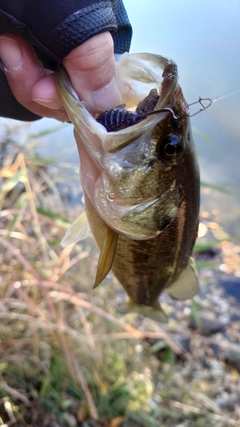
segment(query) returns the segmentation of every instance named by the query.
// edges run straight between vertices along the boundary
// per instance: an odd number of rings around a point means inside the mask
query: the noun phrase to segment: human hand
[[[40,116],[55,118],[62,121],[69,120],[67,114],[64,109],[56,87],[54,73],[49,70],[44,69],[43,65],[36,56],[32,47],[26,42],[21,37],[9,34],[0,35],[0,57],[4,66],[7,79],[12,92],[19,103],[32,112]],[[79,97],[86,102],[91,111],[98,112],[106,110],[120,104],[121,100],[120,94],[115,81],[115,66],[113,52],[113,41],[110,32],[104,32],[88,40],[76,48],[63,59],[62,63],[68,73],[72,84]]]

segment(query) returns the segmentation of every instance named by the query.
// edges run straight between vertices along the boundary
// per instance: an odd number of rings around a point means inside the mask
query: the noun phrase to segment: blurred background
[[[166,296],[161,297],[162,305],[170,320],[165,326],[133,314],[122,317],[116,308],[126,296],[112,276],[108,275],[103,284],[92,292],[99,253],[91,236],[79,244],[61,248],[60,243],[68,226],[83,210],[82,192],[79,180],[79,161],[71,125],[46,119],[30,124],[0,118],[0,395],[0,426],[97,427],[188,427],[215,426],[220,427],[239,426],[240,412],[240,158],[240,57],[240,9],[238,0],[218,0],[191,2],[184,0],[158,1],[154,0],[124,0],[133,28],[131,52],[151,52],[174,59],[179,69],[179,81],[186,99],[190,103],[198,100],[199,96],[213,98],[213,105],[206,111],[191,119],[201,174],[201,205],[199,238],[196,243],[195,254],[200,278],[200,292],[192,301],[175,302]],[[217,100],[233,92],[238,92],[231,96]]]

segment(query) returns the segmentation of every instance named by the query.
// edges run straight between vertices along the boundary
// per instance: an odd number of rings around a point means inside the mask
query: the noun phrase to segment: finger
[[[58,95],[53,77],[45,70],[42,64],[38,59],[34,51],[28,43],[27,43],[21,38],[17,36],[7,34],[0,37],[0,57],[4,66],[5,74],[12,92],[16,99],[20,103],[26,108],[39,116],[52,117],[58,118],[60,120],[69,120],[63,108]],[[40,105],[34,98],[38,99],[39,86],[49,101],[49,102],[47,107]]]
[[[33,85],[31,92],[31,98],[36,102],[48,108],[55,110],[59,110],[63,108],[61,99],[56,86],[55,77],[53,71]]]
[[[103,111],[115,107],[121,103],[121,97],[115,79],[115,64],[113,52],[113,40],[109,32],[105,32],[91,38],[75,49],[63,59],[63,64],[69,75],[73,86],[80,98],[84,100],[92,111],[97,112]]]

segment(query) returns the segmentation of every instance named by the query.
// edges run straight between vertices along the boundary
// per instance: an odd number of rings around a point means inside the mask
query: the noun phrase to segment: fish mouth
[[[122,95],[122,102],[126,104],[126,109],[136,108],[137,104],[149,94],[150,90],[156,88],[159,93],[159,100],[156,109],[164,108],[167,104],[171,96],[174,92],[177,86],[178,78],[178,69],[175,62],[159,55],[155,55],[147,53],[135,54],[128,54],[126,53],[119,56],[115,56],[117,60],[116,63],[117,82],[120,92]],[[124,74],[124,80],[122,77]]]
[[[159,97],[155,110],[163,109],[168,106],[172,98],[178,83],[178,70],[175,62],[159,55],[155,55],[146,53],[140,54],[128,54],[126,53],[120,56],[120,60],[116,64],[116,78],[118,87],[122,97],[122,103],[126,105],[125,109],[135,110],[138,103],[144,99],[149,93],[151,89],[157,89]],[[107,132],[104,126],[96,121],[95,117],[89,112],[84,102],[80,101],[75,91],[72,87],[68,75],[64,69],[60,68],[57,72],[56,81],[65,107],[74,126],[82,139],[100,138],[103,151],[106,153],[116,152],[148,131],[152,130],[160,120],[160,117],[169,113],[160,113],[155,116],[148,116],[144,121],[115,132]]]

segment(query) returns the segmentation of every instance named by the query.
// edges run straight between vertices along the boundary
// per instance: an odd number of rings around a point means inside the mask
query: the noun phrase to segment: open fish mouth
[[[147,97],[152,89],[156,89],[159,97],[155,110],[160,110],[166,108],[169,104],[176,88],[178,83],[178,78],[177,65],[172,61],[160,56],[146,53],[142,54],[126,54],[120,55],[116,65],[117,81],[122,97],[122,102],[127,110],[135,110],[137,106],[143,99]],[[109,133],[102,124],[98,123],[93,115],[89,112],[85,103],[79,100],[78,96],[72,87],[67,74],[63,68],[60,68],[57,73],[57,83],[60,93],[64,94],[63,103],[73,124],[82,138],[87,138],[91,139],[91,134],[98,135],[105,153],[117,151],[136,139],[148,131],[151,131],[159,120],[159,115],[146,117],[144,124],[141,122],[129,127]]]
[[[126,109],[133,109],[149,94],[150,90],[155,88],[158,92],[159,96],[159,101],[156,107],[156,109],[165,107],[176,88],[178,79],[178,74],[177,65],[172,61],[160,56],[146,53],[140,54],[125,54],[119,56],[116,64],[117,76],[117,81],[122,97],[122,102],[126,104]]]

